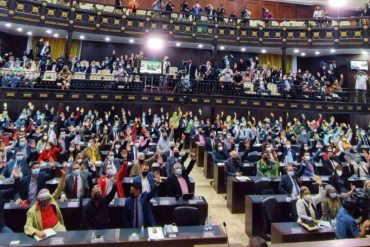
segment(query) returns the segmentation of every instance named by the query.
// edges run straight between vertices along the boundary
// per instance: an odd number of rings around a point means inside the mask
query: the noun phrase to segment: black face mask
[[[142,176],[146,177],[147,176],[149,172],[147,171],[143,171],[142,174]]]
[[[100,194],[95,194],[92,198],[93,201],[96,202],[100,202],[100,201],[102,197],[102,195]]]
[[[174,156],[175,158],[179,158],[180,156],[180,154],[176,152],[175,154],[174,152]]]
[[[138,160],[139,164],[143,164],[144,162],[144,160]]]
[[[134,193],[131,192],[130,195],[131,198],[136,198]]]

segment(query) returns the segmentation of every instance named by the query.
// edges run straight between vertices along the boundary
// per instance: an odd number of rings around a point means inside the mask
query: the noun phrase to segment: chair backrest
[[[280,208],[276,198],[272,197],[268,197],[264,199],[263,200],[261,204],[263,220],[264,224],[263,225],[263,233],[267,235],[270,231],[271,227],[271,223],[277,222],[280,220],[281,216]]]
[[[271,189],[270,182],[268,181],[262,180],[258,180],[260,181],[255,182],[253,186],[253,190],[255,195],[268,194],[272,194],[273,192],[272,187]]]
[[[173,214],[173,219],[174,223],[178,226],[191,226],[200,225],[199,218],[199,213],[197,208],[193,207],[186,206],[182,206],[180,207],[176,207]]]
[[[257,162],[261,157],[262,156],[254,153],[249,153],[247,159],[249,162]]]

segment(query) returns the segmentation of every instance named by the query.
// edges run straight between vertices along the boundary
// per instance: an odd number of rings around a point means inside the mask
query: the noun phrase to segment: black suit
[[[214,150],[216,143],[216,142],[213,138],[209,137],[206,137],[205,141],[205,145],[206,149],[208,152],[212,152]]]
[[[288,174],[286,174],[282,176],[279,184],[279,192],[283,194],[291,194],[293,190],[293,184]],[[294,176],[291,178],[293,179],[298,183],[297,179],[303,175],[304,171],[304,166],[301,166],[299,169],[294,172]],[[299,188],[297,192],[299,195]]]
[[[321,175],[326,175],[330,176],[333,175],[335,168],[335,161],[333,160],[325,159],[327,160],[323,160],[322,163],[323,167],[322,168],[323,171],[322,172],[323,174]]]
[[[346,179],[348,178],[342,175],[340,178],[337,174],[336,174],[329,177],[329,184],[330,184],[336,189],[338,193],[347,193],[350,186],[348,180]]]
[[[168,176],[166,183],[167,192],[167,196],[171,197],[178,196],[182,196],[182,192],[181,187],[176,176],[173,171],[170,176]],[[189,192],[190,192],[190,184],[189,175],[194,166],[195,162],[195,160],[192,160],[189,164],[187,168],[183,168],[182,175],[182,176],[185,180],[187,184]]]
[[[192,63],[193,64],[191,64],[187,66],[186,67],[186,74],[189,74],[189,79],[191,80],[195,80],[195,75],[197,68],[197,66]]]

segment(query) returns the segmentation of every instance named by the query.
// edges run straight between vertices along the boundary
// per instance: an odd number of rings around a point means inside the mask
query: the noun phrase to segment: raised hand
[[[20,178],[21,172],[20,168],[18,167],[16,167],[13,171],[13,177],[16,178]]]
[[[64,168],[61,170],[61,172],[62,176],[66,176],[66,175],[68,172],[68,166],[66,165],[62,167]]]

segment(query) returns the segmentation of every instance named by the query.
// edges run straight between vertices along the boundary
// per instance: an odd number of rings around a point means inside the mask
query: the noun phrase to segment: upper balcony
[[[322,48],[327,47],[345,48],[364,47],[369,46],[369,26],[370,18],[353,17],[347,18],[334,18],[326,19],[319,25],[315,19],[285,19],[259,20],[251,19],[247,25],[239,18],[224,17],[224,22],[216,22],[208,20],[207,16],[202,16],[199,21],[194,21],[191,16],[185,19],[182,14],[173,12],[169,13],[164,12],[156,13],[152,10],[139,9],[134,16],[128,8],[115,9],[114,6],[88,3],[73,4],[72,6],[53,4],[45,1],[17,0],[0,0],[0,20],[62,29],[88,33],[97,32],[101,34],[120,36],[141,37],[148,33],[159,33],[166,36],[172,40],[188,42],[198,42],[229,45],[272,46],[280,47],[285,46]]]

